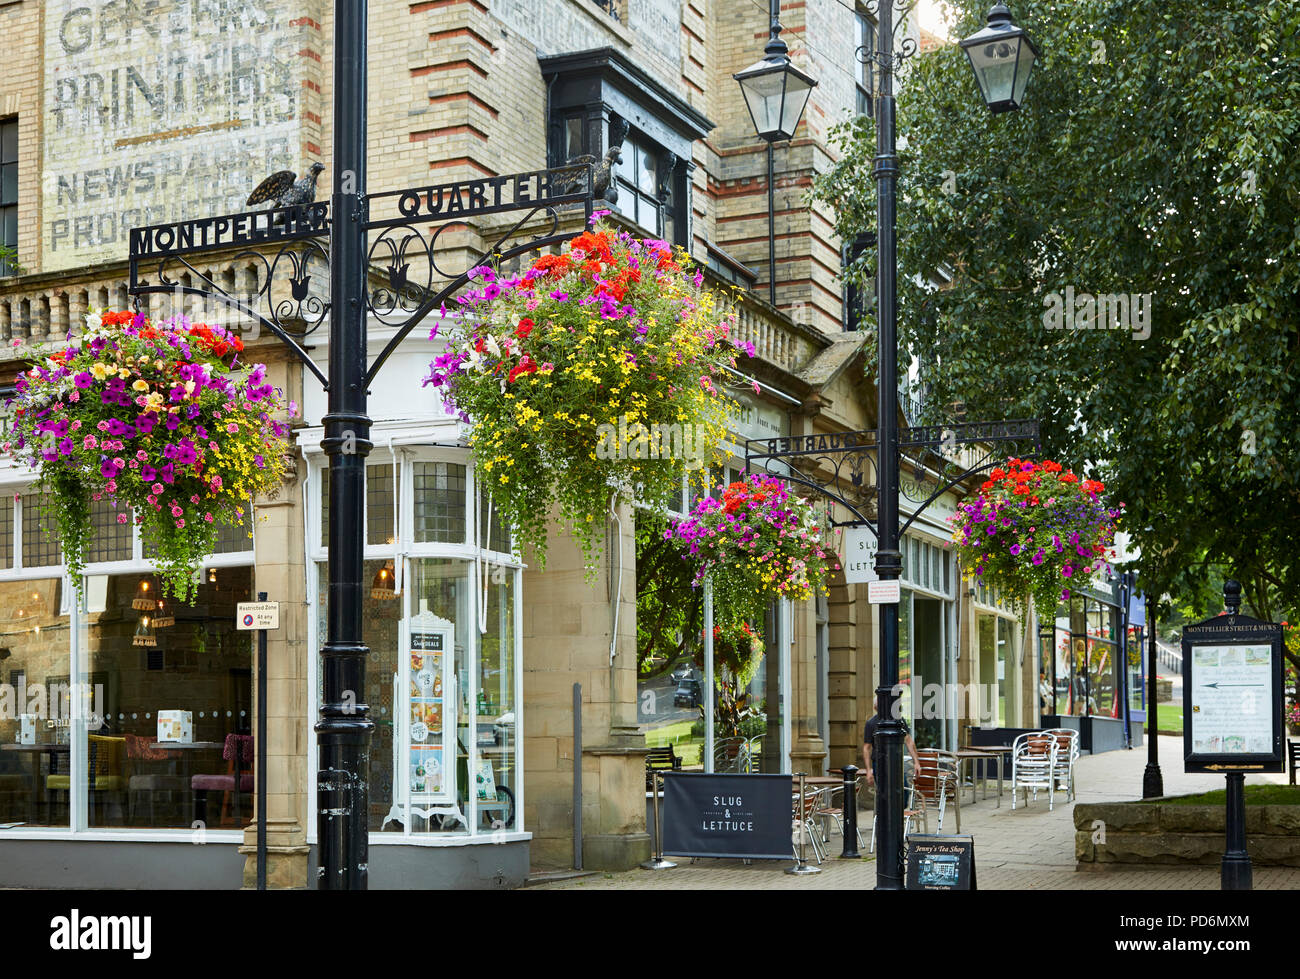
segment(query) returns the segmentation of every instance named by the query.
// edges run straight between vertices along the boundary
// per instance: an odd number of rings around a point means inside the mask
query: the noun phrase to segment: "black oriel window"
[[[18,120],[10,119],[0,123],[0,245],[14,251],[17,247],[18,177]],[[11,257],[0,256],[0,275],[10,275],[16,271]]]
[[[614,167],[614,178],[617,188],[617,200],[613,202],[615,209],[655,235],[671,242],[675,242],[676,181],[674,172],[675,158],[637,133],[632,132],[623,140],[621,162]]]
[[[875,25],[866,12],[858,10],[855,15],[856,23],[858,48],[855,59],[856,98],[856,111],[858,115],[872,115],[873,83],[872,65],[863,60],[875,50]]]
[[[547,145],[549,166],[558,167],[579,159],[594,165],[597,196],[649,235],[686,247],[692,239],[690,197],[693,144],[714,129],[714,124],[675,93],[615,49],[608,47],[538,58],[547,90]],[[626,9],[626,2],[614,4],[620,16]]]

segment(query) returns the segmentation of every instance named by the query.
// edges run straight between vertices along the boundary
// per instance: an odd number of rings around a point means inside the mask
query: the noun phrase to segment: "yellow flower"
[[[105,364],[98,362],[91,367],[90,372],[95,379],[103,381],[111,370]]]
[[[132,388],[137,391],[147,391],[149,387],[148,383],[142,379],[138,379],[132,384]]]

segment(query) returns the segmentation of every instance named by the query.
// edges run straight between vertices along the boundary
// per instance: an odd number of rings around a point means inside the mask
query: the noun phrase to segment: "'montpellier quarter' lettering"
[[[326,234],[328,230],[328,205],[325,201],[309,204],[132,229],[130,245],[132,258],[163,257],[181,251],[217,248],[240,244],[296,239]]]

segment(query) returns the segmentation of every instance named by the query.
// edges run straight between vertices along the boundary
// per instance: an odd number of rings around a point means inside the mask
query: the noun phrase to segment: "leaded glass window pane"
[[[394,542],[397,523],[398,507],[395,493],[393,465],[389,464],[368,466],[366,474],[366,497],[367,543],[373,545],[390,544]]]
[[[415,541],[420,542],[465,543],[467,539],[466,504],[466,467],[445,462],[415,462],[414,469]]]
[[[85,558],[88,563],[131,560],[133,543],[132,511],[124,506],[114,507],[110,501],[102,500],[91,503],[91,513],[93,532],[87,548]],[[119,514],[126,519],[119,521]]]
[[[34,492],[22,494],[22,533],[23,563],[25,567],[42,567],[62,564],[62,556],[60,543],[53,526],[42,519],[41,495]]]

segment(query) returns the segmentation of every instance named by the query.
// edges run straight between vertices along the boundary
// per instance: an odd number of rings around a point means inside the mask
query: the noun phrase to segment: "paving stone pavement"
[[[1051,812],[1045,794],[1011,809],[1008,780],[998,807],[992,782],[988,798],[962,807],[961,833],[973,836],[979,889],[1135,890],[1140,889],[1219,890],[1219,867],[1140,869],[1119,871],[1083,872],[1075,871],[1073,805],[1059,794]],[[677,867],[669,870],[604,873],[535,885],[529,889],[737,889],[867,889],[875,886],[876,865],[873,857],[857,860],[827,859],[818,875],[797,876],[785,874],[786,862],[757,861],[747,867],[742,861],[676,858]],[[1077,802],[1140,800],[1147,754],[1145,747],[1080,757],[1076,773]],[[1182,772],[1182,738],[1163,736],[1159,738],[1159,754],[1166,795],[1180,795],[1223,788],[1224,778],[1216,775],[1189,775]],[[1300,890],[1300,868],[1253,868],[1254,889]],[[1286,775],[1250,775],[1246,783],[1286,782]],[[860,828],[869,843],[871,811],[860,812]],[[945,816],[943,832],[955,832],[955,815],[951,809]],[[831,854],[841,851],[840,837],[831,835]]]

